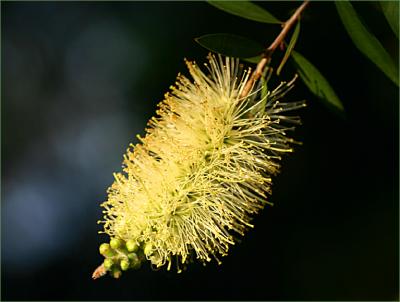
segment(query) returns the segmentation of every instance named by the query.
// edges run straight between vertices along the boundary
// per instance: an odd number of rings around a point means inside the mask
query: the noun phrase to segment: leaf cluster
[[[391,57],[379,41],[367,28],[349,1],[337,1],[335,5],[339,16],[347,33],[358,50],[384,73],[394,83],[399,87],[399,75],[398,68]],[[312,93],[330,109],[343,114],[344,108],[343,104],[322,72],[303,55],[294,50],[299,37],[301,19],[297,23],[292,32],[288,43],[284,42],[285,53],[276,69],[276,75],[280,75],[286,63],[290,62],[297,72],[300,78]],[[265,54],[265,48],[257,42],[248,38],[229,33],[215,33],[204,35],[195,39],[201,46],[211,51],[227,56],[237,57],[244,61],[251,63],[258,63]],[[260,6],[248,1],[208,1],[209,4],[225,12],[250,20],[274,26],[285,24]],[[380,3],[381,9],[390,27],[398,38],[399,34],[399,1],[384,1]],[[271,72],[272,66],[267,68]]]

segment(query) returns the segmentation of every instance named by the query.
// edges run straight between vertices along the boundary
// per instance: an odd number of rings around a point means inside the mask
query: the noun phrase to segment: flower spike
[[[186,61],[192,81],[179,73],[176,84],[158,106],[157,116],[149,120],[146,137],[139,137],[140,143],[129,147],[123,161],[123,173],[116,173],[114,182],[108,190],[108,200],[103,203],[105,217],[102,223],[105,231],[111,238],[110,245],[102,245],[101,252],[108,260],[106,269],[116,277],[129,268],[136,268],[146,259],[156,268],[166,265],[168,270],[174,265],[180,272],[193,257],[205,263],[214,259],[220,264],[219,258],[228,254],[229,247],[235,244],[237,235],[244,235],[247,229],[252,228],[251,219],[268,203],[268,196],[271,192],[272,178],[279,170],[281,155],[292,151],[293,139],[286,137],[293,124],[299,123],[298,117],[288,116],[285,112],[305,106],[304,102],[287,103],[282,100],[284,96],[293,86],[293,81],[279,85],[275,90],[263,93],[262,85],[254,85],[246,96],[241,95],[250,77],[250,70],[242,70],[237,59],[219,56],[209,55],[206,74],[195,62]]]

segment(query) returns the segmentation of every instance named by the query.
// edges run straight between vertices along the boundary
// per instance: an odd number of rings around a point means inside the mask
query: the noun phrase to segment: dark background
[[[308,107],[300,111],[303,123],[293,135],[304,144],[296,148],[296,152],[284,159],[282,172],[274,181],[272,200],[275,206],[266,208],[255,220],[255,229],[248,232],[241,243],[233,247],[221,266],[212,263],[206,266],[193,265],[183,274],[161,270],[154,273],[146,263],[140,270],[127,272],[118,280],[107,277],[95,281],[91,280],[92,271],[102,260],[97,246],[108,237],[96,234],[100,227],[95,222],[102,217],[100,203],[106,199],[106,189],[113,181],[112,172],[121,170],[122,156],[130,142],[136,142],[135,135],[144,133],[144,127],[179,72],[187,73],[183,63],[183,57],[203,62],[207,52],[192,40],[205,33],[228,32],[251,37],[267,46],[279,32],[279,26],[257,23],[224,13],[203,2],[134,2],[110,3],[2,2],[2,189],[1,300],[166,300],[170,299],[255,300],[393,300],[399,299],[398,222],[398,126],[399,120],[398,89],[382,72],[358,52],[342,27],[333,3],[312,2],[304,15],[297,49],[318,67],[330,82],[343,102],[348,116],[344,119],[331,112],[306,90],[300,80],[290,96],[290,100],[308,99]],[[398,56],[398,42],[376,4],[371,2],[354,4],[367,25],[394,57]],[[299,3],[259,3],[284,21]],[[287,66],[283,80],[293,74]]]

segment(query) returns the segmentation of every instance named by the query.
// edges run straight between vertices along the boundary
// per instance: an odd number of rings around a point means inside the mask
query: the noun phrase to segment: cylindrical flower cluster
[[[285,116],[283,112],[304,106],[304,102],[282,103],[282,96],[292,87],[292,83],[283,83],[275,90],[263,93],[262,85],[255,86],[247,96],[240,96],[251,73],[243,70],[236,59],[210,55],[206,74],[194,62],[186,62],[192,79],[179,74],[175,86],[165,96],[165,100],[159,104],[158,115],[149,120],[145,138],[139,137],[140,143],[129,147],[124,157],[122,173],[116,173],[114,182],[108,191],[108,200],[102,204],[104,208],[104,232],[111,237],[136,245],[156,268],[167,264],[168,270],[174,262],[179,271],[193,257],[205,262],[227,255],[229,247],[235,243],[235,236],[242,235],[251,226],[251,218],[268,203],[268,196],[271,192],[271,177],[278,172],[281,154],[293,151],[289,144],[294,141],[287,137],[287,131],[293,129],[292,125],[299,122],[298,117]]]

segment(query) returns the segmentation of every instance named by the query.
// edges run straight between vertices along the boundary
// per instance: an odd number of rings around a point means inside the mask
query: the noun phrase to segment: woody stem
[[[282,43],[290,30],[299,19],[302,13],[309,3],[309,0],[305,0],[297,9],[294,13],[282,26],[282,30],[272,43],[266,50],[264,55],[262,59],[260,60],[243,90],[241,94],[241,98],[247,96],[254,84],[261,76],[266,66],[270,61],[273,53],[278,46]]]

